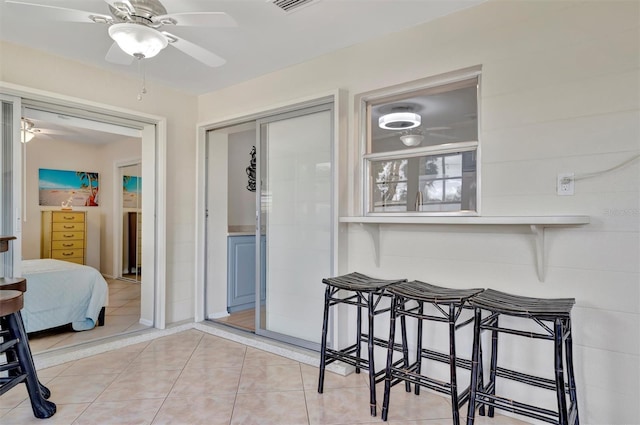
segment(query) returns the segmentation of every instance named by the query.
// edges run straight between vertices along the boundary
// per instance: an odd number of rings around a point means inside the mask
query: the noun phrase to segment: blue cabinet
[[[256,280],[255,241],[255,236],[251,235],[245,235],[241,236],[228,236],[227,299],[227,309],[230,313],[255,307],[255,284]],[[264,288],[265,264],[263,256],[262,269],[262,299],[264,299]],[[263,255],[264,255],[266,242],[264,235],[261,240]]]

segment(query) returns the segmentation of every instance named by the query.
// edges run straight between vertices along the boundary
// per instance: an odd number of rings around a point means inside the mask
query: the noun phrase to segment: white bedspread
[[[92,267],[53,259],[22,260],[22,274],[27,280],[27,290],[24,296],[24,307],[22,311],[22,315],[26,331],[33,332],[71,323],[74,330],[80,331],[91,329],[96,325],[101,308],[107,305],[108,286],[105,280],[99,272]]]

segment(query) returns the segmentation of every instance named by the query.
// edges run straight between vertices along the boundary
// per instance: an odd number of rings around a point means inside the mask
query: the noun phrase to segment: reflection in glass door
[[[142,212],[141,208],[142,202],[142,194],[141,163],[125,166],[120,168],[122,176],[122,239],[123,243],[122,248],[122,278],[128,280],[141,281],[142,275]]]
[[[320,338],[323,302],[322,278],[330,275],[331,267],[332,156],[333,112],[331,103],[272,117],[258,121],[258,134],[257,207],[259,212],[256,228],[256,240],[264,239],[264,243],[256,244],[256,270],[260,270],[256,283],[256,293],[261,293],[260,302],[256,299],[256,333],[310,348],[317,348]]]

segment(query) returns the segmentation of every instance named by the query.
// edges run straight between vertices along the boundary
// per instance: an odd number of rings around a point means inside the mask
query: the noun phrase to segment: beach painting
[[[141,208],[142,195],[141,190],[141,177],[135,176],[128,176],[124,175],[123,178],[123,208]]]
[[[74,171],[47,169],[40,168],[39,171],[39,206],[46,206],[70,207],[75,206],[98,206],[99,202],[98,198],[99,184],[98,173],[94,172]]]

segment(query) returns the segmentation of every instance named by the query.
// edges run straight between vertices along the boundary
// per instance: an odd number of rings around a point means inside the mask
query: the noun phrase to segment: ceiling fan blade
[[[46,18],[48,20],[54,20],[70,22],[88,23],[101,22],[107,23],[113,21],[112,16],[86,11],[66,8],[48,5],[11,0],[6,0],[5,3],[12,5],[23,7],[34,7],[45,8],[47,9]],[[98,18],[98,21],[91,18]]]
[[[180,50],[184,53],[205,64],[211,67],[216,67],[221,66],[226,63],[226,60],[215,54],[195,44],[183,39],[177,37],[169,33],[163,31],[162,33],[170,39],[170,45]]]
[[[106,61],[117,64],[125,65],[129,65],[134,61],[134,57],[127,54],[120,48],[115,41],[111,46],[105,57]]]
[[[223,12],[184,12],[182,13],[175,13],[157,16],[153,18],[153,22],[158,23],[162,23],[166,25],[189,26],[218,27],[236,27],[237,25],[236,21],[230,16]]]
[[[130,14],[135,12],[135,9],[129,0],[103,0],[115,9],[120,11],[124,13]]]

